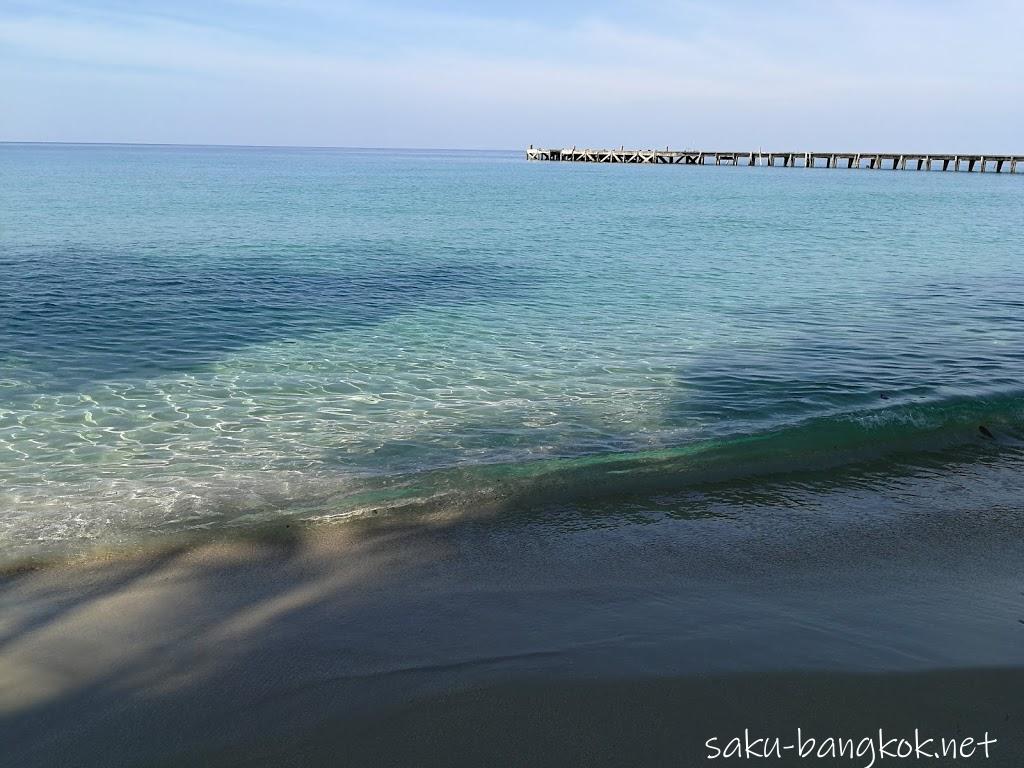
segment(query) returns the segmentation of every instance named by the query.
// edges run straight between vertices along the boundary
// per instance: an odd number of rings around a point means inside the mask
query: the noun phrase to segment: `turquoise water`
[[[1024,426],[1024,176],[731,167],[668,167],[527,163],[520,153],[101,146],[0,145],[0,542],[6,559],[135,541],[160,533],[247,525],[280,518],[316,520],[431,510],[556,513],[566,510],[685,515],[758,502],[768,485],[783,495],[778,509],[870,489],[911,509],[936,504],[937,473],[984,505],[1020,509]]]

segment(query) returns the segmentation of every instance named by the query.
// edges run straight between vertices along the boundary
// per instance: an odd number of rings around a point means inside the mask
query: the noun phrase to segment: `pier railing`
[[[785,152],[745,151],[733,152],[686,150],[617,149],[535,148],[531,145],[526,151],[527,160],[582,162],[693,165],[739,165],[754,166],[848,168],[930,171],[934,170],[980,172],[987,171],[1017,173],[1018,165],[1024,170],[1024,155],[820,152]]]

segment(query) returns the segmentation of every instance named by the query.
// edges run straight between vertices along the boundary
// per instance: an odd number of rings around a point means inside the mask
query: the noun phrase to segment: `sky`
[[[955,152],[1024,153],[1024,3],[1020,0],[784,0],[521,2],[462,1],[419,3],[408,0],[82,0],[0,0],[0,141],[52,141],[519,149],[527,146],[670,147],[714,150]]]

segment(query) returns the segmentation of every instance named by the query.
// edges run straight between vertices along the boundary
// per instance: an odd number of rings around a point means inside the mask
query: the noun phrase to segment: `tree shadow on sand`
[[[10,581],[2,603],[37,616],[17,628],[0,655],[0,735],[5,761],[12,765],[518,765],[526,753],[529,765],[620,765],[641,754],[645,764],[676,764],[680,753],[691,754],[710,736],[745,725],[834,728],[836,715],[877,729],[881,708],[886,727],[964,728],[964,716],[1009,740],[1019,717],[1019,671],[943,673],[940,677],[789,674],[709,677],[699,671],[747,652],[777,666],[798,657],[808,635],[805,620],[787,601],[801,589],[848,596],[840,571],[828,581],[796,557],[808,542],[787,542],[788,553],[749,539],[736,552],[687,536],[618,536],[597,547],[590,532],[551,546],[528,527],[515,545],[479,526],[436,521],[320,540],[315,532],[273,534],[170,551],[145,565],[112,563],[92,574],[93,584],[80,592],[77,569],[24,573]],[[636,679],[614,664],[673,636],[679,644],[678,666],[692,672]],[[862,583],[854,607],[874,588],[881,605],[898,604],[890,589],[918,594],[895,574],[874,586]],[[788,557],[784,592],[762,579]],[[589,654],[607,674],[588,676],[573,665]],[[836,555],[848,544],[826,539],[823,545]],[[903,620],[919,634],[920,613]],[[745,571],[758,576],[755,583],[738,577]]]

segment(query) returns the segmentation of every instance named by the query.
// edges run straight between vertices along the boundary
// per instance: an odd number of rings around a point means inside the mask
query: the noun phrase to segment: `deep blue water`
[[[949,501],[950,482],[978,505],[1019,509],[1024,428],[1024,176],[731,167],[658,167],[525,162],[521,153],[112,146],[0,145],[0,544],[9,557],[132,541],[166,531],[244,525],[278,518],[331,519],[363,512],[474,511],[545,516],[580,508],[597,515],[697,515],[764,503],[808,508],[866,492],[911,509]]]

